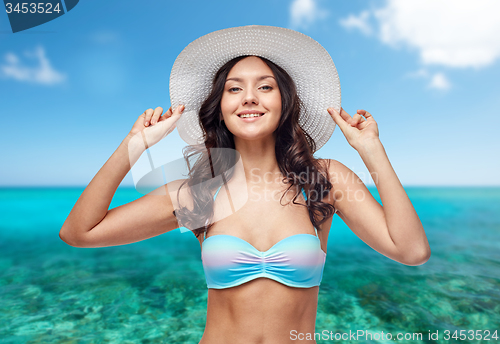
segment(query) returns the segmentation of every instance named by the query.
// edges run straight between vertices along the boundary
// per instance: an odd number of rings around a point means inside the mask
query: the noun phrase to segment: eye
[[[237,87],[231,87],[233,88],[229,88],[228,91],[231,92],[234,90],[236,90],[236,91],[240,89]]]
[[[263,86],[260,88],[266,88],[270,90],[273,88],[270,86]]]

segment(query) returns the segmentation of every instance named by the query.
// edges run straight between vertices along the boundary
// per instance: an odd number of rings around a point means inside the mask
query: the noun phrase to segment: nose
[[[255,93],[253,89],[249,88],[244,94],[242,101],[242,105],[246,105],[251,104],[258,105],[259,103],[258,98]]]

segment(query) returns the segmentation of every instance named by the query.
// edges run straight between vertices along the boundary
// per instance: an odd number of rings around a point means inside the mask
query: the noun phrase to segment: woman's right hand
[[[163,111],[163,107],[158,107],[154,110],[150,108],[140,115],[127,136],[136,140],[141,141],[145,139],[147,144],[146,148],[149,148],[164,138],[175,129],[177,120],[179,119],[184,109],[184,105],[179,105],[173,113],[171,108],[164,114],[162,115]],[[140,137],[144,134],[144,138]]]

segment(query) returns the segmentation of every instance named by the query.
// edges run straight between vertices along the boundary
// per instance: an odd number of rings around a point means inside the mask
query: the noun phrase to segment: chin
[[[233,135],[235,139],[237,138],[241,140],[250,141],[256,141],[265,140],[266,138],[273,137],[273,135],[274,131],[270,132],[262,133],[247,133],[249,132],[243,133],[239,132],[235,133],[233,133]]]

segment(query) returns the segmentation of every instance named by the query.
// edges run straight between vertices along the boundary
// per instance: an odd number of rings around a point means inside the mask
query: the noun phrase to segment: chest
[[[223,230],[237,231],[236,226],[231,229],[225,226],[237,224],[242,233],[250,230],[257,231],[261,230],[267,232],[269,229],[278,227],[289,227],[294,224],[307,224],[309,217],[304,197],[300,192],[294,203],[300,204],[293,204],[293,198],[294,194],[291,190],[287,192],[279,189],[252,189],[246,194],[231,195],[229,190],[222,188],[215,200],[214,207],[214,213],[215,225],[220,224],[222,225],[219,230]]]
[[[207,237],[215,235],[229,235],[238,237],[250,243],[260,251],[265,251],[284,238],[298,234],[307,234],[316,235],[315,230],[310,220],[305,198],[302,193],[298,194],[294,205],[293,198],[296,192],[276,189],[250,189],[247,195],[233,192],[229,189],[221,188],[215,200],[214,209],[214,222],[208,232]],[[330,227],[331,220],[324,224],[318,234],[324,251],[326,251],[326,242],[328,234],[322,229],[326,226]],[[199,242],[203,242],[203,236]]]

